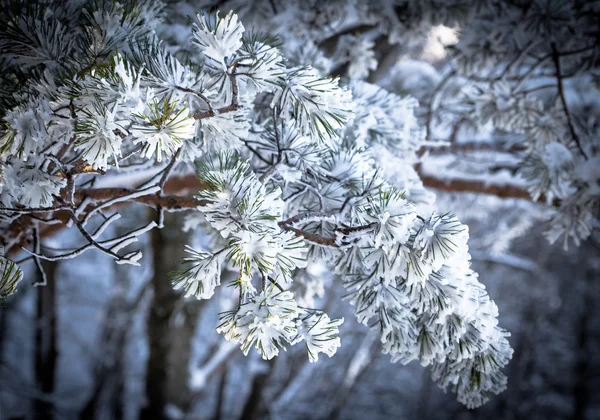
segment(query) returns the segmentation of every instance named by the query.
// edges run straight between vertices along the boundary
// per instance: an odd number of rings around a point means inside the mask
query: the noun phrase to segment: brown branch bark
[[[217,115],[225,113],[232,112],[239,109],[240,107],[239,105],[235,104],[232,104],[225,106],[212,111],[211,110],[200,113],[194,114],[191,116],[195,119],[199,120],[208,118],[213,117]]]
[[[126,201],[115,204],[115,207],[131,203],[143,204],[155,208],[159,206],[168,211],[192,210],[204,203],[195,199],[191,194],[206,187],[206,184],[193,175],[171,178],[165,185],[164,191],[169,195],[159,196],[152,194],[136,197]],[[482,181],[455,179],[451,180],[441,179],[434,176],[421,174],[422,183],[427,187],[447,192],[467,192],[493,195],[508,199],[512,198],[519,199],[532,200],[528,192],[520,187],[509,185],[500,185],[488,184]],[[93,188],[89,189],[81,189],[75,193],[75,203],[80,203],[86,196],[95,201],[102,201],[130,194],[136,190],[125,188]],[[281,222],[280,226],[286,230],[293,232],[299,236],[303,236],[307,241],[326,246],[337,246],[334,238],[327,238],[306,232],[293,227],[289,223]],[[12,223],[13,232],[25,232],[33,220],[30,215],[24,215]],[[52,235],[65,225],[59,224],[52,225],[41,225],[41,235],[45,237]],[[57,218],[66,222],[69,217],[69,211],[58,211],[53,214]],[[556,199],[552,204],[556,207],[559,203]],[[546,198],[542,197],[537,201],[544,202]],[[23,245],[27,244],[24,234]]]
[[[159,196],[150,194],[133,198],[126,202],[137,203],[154,207],[159,206],[172,211],[187,209],[192,209],[203,203],[192,196],[183,196],[171,195]],[[100,188],[98,189],[83,189],[76,192],[75,196],[80,202],[86,197],[100,201],[128,195],[133,193],[137,190],[125,188]]]
[[[482,181],[474,181],[458,179],[448,180],[437,178],[433,176],[421,175],[421,179],[426,187],[432,188],[438,190],[448,192],[453,192],[476,193],[492,195],[506,199],[514,198],[515,199],[522,199],[541,203],[546,202],[545,196],[541,195],[537,201],[534,201],[527,191],[517,186],[511,185],[500,185],[488,184]],[[560,200],[554,199],[551,204],[556,207],[560,205]]]
[[[421,179],[426,187],[449,192],[469,192],[495,195],[502,198],[514,198],[531,200],[529,193],[525,190],[517,186],[487,184],[481,181],[461,180],[457,179],[451,180],[445,180],[429,175],[425,175],[421,174]],[[156,201],[156,197],[151,195],[137,198],[133,201],[153,206],[157,204],[166,204],[165,209],[177,209],[194,208],[201,203],[193,199],[192,197],[179,195],[182,193],[197,191],[207,186],[194,175],[189,175],[184,177],[174,178],[171,183],[167,183],[167,189],[172,195],[162,197],[169,200],[160,203]],[[104,199],[110,198],[106,195],[117,189],[102,189],[91,192],[92,196]],[[122,194],[126,194],[126,189],[122,189]],[[544,201],[543,197],[538,201]]]
[[[445,180],[433,176],[421,174],[421,179],[426,187],[448,192],[469,192],[495,195],[501,198],[515,198],[519,199],[532,200],[531,197],[527,191],[517,186],[487,184],[481,181],[461,180],[457,179],[451,180]],[[187,191],[197,191],[206,186],[195,176],[185,176],[187,177],[176,178],[171,186],[171,192],[175,193],[179,192],[174,188],[180,188]],[[181,208],[185,208],[185,205],[189,203],[189,197],[182,197],[178,196],[172,196],[175,203],[179,204]],[[539,202],[544,201],[544,197],[540,197]],[[150,195],[148,199],[154,199]],[[198,205],[197,200],[194,207]],[[143,201],[144,197],[139,197]]]
[[[507,185],[499,185],[487,184],[481,181],[475,181],[458,179],[448,180],[441,179],[433,176],[425,175],[421,175],[421,179],[426,187],[427,187],[447,192],[470,192],[494,195],[503,198],[514,198],[531,200],[531,198],[527,191],[515,186]]]
[[[503,143],[488,143],[470,142],[458,143],[452,142],[452,135],[450,141],[450,146],[444,147],[428,148],[427,151],[429,155],[440,155],[454,153],[462,154],[464,153],[481,152],[486,151],[495,152],[514,153],[523,152],[527,149],[521,144],[514,144],[509,146]]]

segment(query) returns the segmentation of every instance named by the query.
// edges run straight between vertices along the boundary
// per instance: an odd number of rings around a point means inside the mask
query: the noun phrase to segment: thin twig
[[[91,245],[97,248],[107,254],[111,255],[111,256],[120,261],[123,257],[117,254],[110,249],[106,248],[96,241],[85,229],[83,225],[75,215],[75,212],[71,212],[70,217],[73,221],[77,227],[80,232]]]
[[[156,193],[158,194],[162,194],[162,191],[167,180],[174,167],[177,160],[181,152],[182,148],[179,148],[176,153],[172,156],[171,160],[165,169],[162,175],[158,184],[158,185],[160,187],[160,191]]]
[[[426,127],[426,140],[431,140],[432,124],[434,108],[435,104],[436,106],[437,97],[451,78],[456,74],[456,70],[454,69],[449,71],[436,87],[432,94],[431,99],[429,103],[427,108]]]
[[[40,258],[34,255],[33,257],[35,265],[40,273],[41,277],[41,281],[37,281],[33,283],[33,287],[43,286],[47,286],[47,276],[41,261]],[[34,227],[33,232],[33,247],[36,253],[40,253],[40,245],[39,229],[36,227]]]
[[[279,226],[283,229],[294,233],[298,236],[302,237],[307,241],[319,245],[331,247],[338,247],[335,238],[328,238],[324,237],[301,230],[285,224],[280,223]]]
[[[564,92],[563,81],[561,73],[560,56],[559,52],[554,41],[551,45],[552,49],[552,56],[556,71],[556,75],[558,87],[558,92],[564,111],[567,120],[567,124],[572,137],[576,144],[579,150],[586,160],[588,158],[581,144],[580,139],[576,132],[574,127],[569,109],[566,100]]]
[[[180,210],[193,209],[200,205],[206,204],[203,200],[198,200],[192,196],[181,196],[171,195],[159,197],[153,194],[156,190],[149,192],[144,195],[139,195],[139,190],[124,188],[99,188],[95,189],[84,189],[80,190],[76,193],[76,197],[80,198],[87,197],[93,200],[98,200],[109,199],[112,205],[121,202],[134,202],[154,207],[159,205],[165,209],[173,211]],[[116,196],[118,201],[114,201]]]
[[[87,224],[93,215],[104,208],[106,208],[119,202],[125,201],[129,201],[135,198],[147,195],[156,193],[160,191],[160,187],[156,186],[152,186],[141,190],[134,190],[129,193],[130,194],[119,196],[114,197],[102,203],[89,211],[86,215],[83,221],[83,225]],[[86,196],[91,197],[90,194]]]
[[[192,115],[193,118],[199,120],[209,118],[221,114],[236,111],[242,107],[238,104],[238,88],[237,84],[236,75],[237,61],[234,61],[230,66],[227,75],[230,81],[232,89],[232,99],[230,104],[226,106],[219,108],[215,110],[211,108],[206,112],[198,113]]]
[[[213,111],[213,108],[210,102],[207,98],[206,96],[199,92],[192,89],[176,85],[175,88],[181,91],[188,93],[190,93],[198,97],[204,101],[208,107],[209,111]]]
[[[267,278],[274,286],[278,288],[279,291],[284,292],[285,290],[271,277],[267,277]]]
[[[5,212],[21,214],[43,213],[69,209],[70,207],[66,205],[59,205],[55,206],[46,207],[30,208],[16,208],[0,207],[0,212]]]

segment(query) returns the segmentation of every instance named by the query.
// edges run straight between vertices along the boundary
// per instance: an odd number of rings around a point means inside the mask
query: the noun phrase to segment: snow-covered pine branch
[[[323,75],[309,62],[288,62],[271,37],[251,34],[234,13],[197,14],[187,44],[172,49],[163,44],[155,30],[161,10],[144,2],[127,4],[96,2],[81,6],[32,6],[13,13],[1,28],[3,78],[21,80],[2,91],[3,112],[0,139],[2,239],[10,253],[24,246],[35,261],[71,258],[95,247],[120,263],[139,264],[142,252],[122,250],[150,229],[163,227],[163,211],[189,209],[188,223],[211,237],[206,249],[189,248],[181,270],[171,273],[175,288],[199,299],[209,299],[221,284],[224,269],[236,273],[231,285],[240,293],[236,306],[223,314],[217,330],[247,353],[254,347],[266,360],[278,355],[280,349],[304,341],[311,363],[322,353],[332,356],[341,344],[339,330],[343,320],[332,318],[321,310],[300,305],[295,294],[306,276],[298,274],[310,264],[327,264],[347,288],[358,319],[379,332],[383,350],[404,363],[414,359],[432,367],[433,378],[443,387],[454,386],[460,401],[473,408],[504,389],[506,380],[501,371],[513,354],[504,331],[497,326],[497,309],[469,267],[468,230],[452,215],[433,211],[433,195],[426,191],[412,165],[418,161],[418,150],[429,143],[415,115],[418,101],[391,94],[360,80],[343,87],[338,79]],[[47,223],[68,222],[80,232],[84,244],[67,251],[47,255],[37,243],[32,250],[26,245]],[[119,237],[106,237],[117,216],[108,214],[121,202],[137,202],[156,207],[157,218]],[[164,188],[173,172],[187,173],[196,162],[202,187],[193,198],[167,196]],[[2,297],[12,293],[21,278],[19,269],[3,256]],[[348,53],[344,57],[355,75],[365,75],[360,65],[374,66],[369,53],[361,65],[358,56]],[[95,186],[112,178],[131,183],[117,188]],[[361,42],[360,48],[368,52],[373,43]],[[144,176],[135,178],[137,164]],[[93,230],[88,230],[96,219],[101,223]],[[358,41],[347,37],[343,43]]]
[[[427,140],[437,144],[452,143],[446,155],[419,168],[423,183],[435,189],[481,193],[546,202],[551,211],[544,211],[550,241],[561,239],[565,247],[571,242],[578,244],[589,237],[597,225],[600,198],[596,188],[598,177],[599,145],[596,73],[598,69],[598,22],[594,18],[597,7],[587,1],[563,0],[523,2],[486,1],[476,6],[465,0],[352,1],[282,0],[227,1],[220,2],[220,9],[237,11],[247,26],[259,30],[270,29],[280,34],[283,54],[295,65],[311,65],[322,73],[379,83],[389,91],[416,96],[421,103],[417,113],[427,133]],[[494,165],[498,154],[479,154],[492,144],[497,151],[506,152],[498,138],[509,139],[509,146],[521,146],[509,156],[515,163],[505,170]],[[478,139],[477,147],[466,156],[457,152],[463,142]],[[490,162],[472,167],[471,158],[481,159]],[[474,177],[483,177],[482,182],[475,182]]]

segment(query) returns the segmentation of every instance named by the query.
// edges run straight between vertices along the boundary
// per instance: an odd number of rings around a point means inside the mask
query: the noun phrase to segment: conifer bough
[[[148,2],[126,7],[115,2],[94,2],[78,8],[67,2],[59,6],[20,5],[0,34],[2,49],[2,112],[0,139],[2,241],[8,253],[22,247],[41,270],[40,261],[73,258],[92,249],[108,254],[119,264],[141,264],[141,251],[129,248],[143,233],[163,227],[163,211],[188,210],[186,225],[203,231],[209,239],[204,249],[188,247],[180,270],[169,274],[175,288],[196,299],[210,299],[222,282],[224,268],[236,272],[232,285],[239,292],[236,306],[222,315],[217,330],[247,353],[253,348],[267,360],[277,356],[281,348],[303,342],[311,362],[317,361],[320,353],[332,356],[340,345],[339,330],[343,320],[299,304],[297,285],[304,280],[298,273],[310,263],[327,263],[346,288],[358,320],[379,334],[383,351],[404,364],[414,360],[431,367],[432,377],[442,388],[452,387],[462,403],[475,408],[507,386],[502,370],[512,355],[506,332],[497,326],[498,309],[469,266],[468,230],[453,214],[431,211],[432,198],[409,163],[425,140],[425,132],[413,114],[418,102],[386,92],[359,80],[342,87],[337,79],[322,76],[310,66],[294,66],[283,57],[272,37],[249,33],[234,13],[197,14],[190,42],[195,51],[184,62],[169,51],[155,33],[159,10]],[[111,224],[119,219],[118,203],[137,202],[156,207],[156,219],[113,238]],[[67,251],[50,251],[40,246],[39,231],[58,222],[79,230],[84,245]],[[192,197],[165,196],[165,184],[175,172],[184,174],[195,169],[203,187]],[[2,298],[13,293],[23,274],[13,261],[0,258]]]

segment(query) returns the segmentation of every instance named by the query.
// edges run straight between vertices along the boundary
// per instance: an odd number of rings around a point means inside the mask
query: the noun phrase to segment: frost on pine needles
[[[220,285],[221,265],[218,255],[216,255],[196,250],[188,246],[185,251],[190,255],[184,258],[182,262],[187,268],[170,273],[173,283],[174,290],[185,289],[185,297],[194,296],[199,299],[208,299],[212,297],[216,287]]]
[[[318,353],[324,353],[330,357],[334,355],[341,344],[338,327],[343,323],[344,319],[335,319],[331,320],[327,314],[323,313],[313,313],[309,314],[298,322],[299,338],[305,341],[307,348],[309,359],[312,363],[318,361]]]
[[[0,302],[17,291],[17,286],[23,278],[23,271],[15,262],[5,257],[3,247],[0,247]]]
[[[414,360],[432,368],[432,378],[444,388],[451,386],[466,405],[477,406],[506,386],[501,370],[512,356],[505,332],[497,326],[497,309],[469,266],[468,231],[453,215],[422,210],[433,202],[412,166],[418,160],[417,151],[428,143],[415,115],[416,101],[382,91],[369,83],[354,81],[348,87],[308,66],[287,63],[272,37],[247,31],[234,13],[197,14],[188,45],[172,49],[162,44],[150,23],[158,19],[157,10],[145,6],[139,15],[126,8],[98,1],[69,21],[74,26],[67,31],[52,13],[44,18],[52,33],[48,50],[28,51],[39,56],[7,62],[7,71],[20,75],[38,65],[29,85],[13,85],[15,92],[1,97],[4,107],[0,129],[0,195],[2,203],[2,227],[13,246],[38,237],[40,226],[64,214],[86,241],[81,247],[64,251],[43,249],[36,240],[27,251],[34,261],[72,258],[93,248],[109,255],[119,264],[140,264],[141,251],[123,251],[148,230],[164,227],[163,211],[190,210],[186,225],[205,234],[202,249],[188,247],[180,269],[170,274],[173,286],[187,297],[209,299],[234,290],[236,306],[223,314],[217,330],[247,354],[253,348],[266,360],[277,356],[280,350],[303,341],[310,361],[317,362],[320,352],[332,357],[341,345],[340,328],[344,319],[333,318],[322,310],[301,306],[324,292],[324,271],[330,270],[345,286],[358,320],[378,332],[384,353],[404,363]],[[112,238],[108,226],[120,217],[113,206],[126,202],[143,203],[156,209],[157,219]],[[346,51],[340,60],[350,63],[352,73],[361,78],[375,65],[371,43],[345,37],[343,45],[358,44],[364,58]],[[192,198],[167,194],[164,187],[173,173],[186,174],[196,165],[199,189]],[[10,261],[2,257],[2,297],[12,294],[23,273]],[[16,33],[0,32],[3,59],[24,51]],[[596,173],[590,169],[578,177],[590,197],[598,191],[590,180]],[[26,214],[38,214],[25,229],[15,230],[11,223]],[[139,187],[121,187],[121,181],[146,173]],[[552,161],[549,177],[569,163]],[[42,56],[54,56],[53,65]],[[220,287],[228,277],[230,288]],[[101,186],[105,176],[110,187]]]

